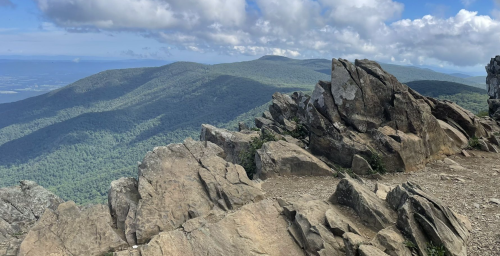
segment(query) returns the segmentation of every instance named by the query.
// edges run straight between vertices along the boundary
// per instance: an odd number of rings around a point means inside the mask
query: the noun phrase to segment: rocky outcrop
[[[497,57],[491,59],[490,63],[485,67],[487,74],[486,82],[487,86],[488,94],[491,98],[488,100],[489,106],[489,113],[490,117],[491,117],[497,121],[500,121],[500,55],[495,56]]]
[[[135,233],[136,231],[134,226],[135,215],[140,197],[138,190],[138,181],[134,178],[121,178],[121,179],[111,182],[111,186],[108,195],[108,205],[114,221],[113,227],[119,231],[128,243],[129,245],[133,245],[137,244]]]
[[[443,205],[439,200],[423,191],[418,185],[409,182],[398,186],[391,191],[387,196],[387,201],[392,208],[398,212],[397,226],[404,236],[408,238],[415,246],[420,255],[426,255],[427,246],[431,242],[436,245],[442,245],[446,248],[448,255],[457,256],[463,256],[467,255],[466,245],[470,236],[470,225],[467,220],[452,211]]]
[[[158,147],[148,153],[139,167],[138,193],[140,197],[132,228],[136,230],[135,234],[138,243],[144,243],[160,232],[177,229],[188,220],[205,215],[215,207],[225,210],[238,208],[247,203],[261,200],[263,195],[260,189],[253,181],[249,180],[244,170],[241,166],[230,163],[220,157],[224,151],[216,145],[210,142],[198,142],[191,140],[187,140],[182,144],[174,144],[164,147]]]
[[[378,231],[395,224],[396,222],[396,214],[390,209],[388,204],[377,196],[377,195],[352,179],[343,179],[339,184],[335,192],[330,199],[331,203],[345,205],[355,210],[365,225]]]
[[[287,231],[288,223],[280,214],[281,208],[276,201],[265,200],[260,202],[242,207],[239,211],[228,215],[218,222],[214,223],[207,222],[205,225],[201,225],[188,232],[181,230],[161,233],[140,249],[141,255],[155,256],[158,255],[222,255],[281,255],[285,256],[294,255],[304,255],[303,251],[294,241]]]
[[[127,244],[112,227],[112,220],[108,207],[101,205],[92,206],[82,211],[74,202],[70,201],[65,203],[60,204],[55,211],[50,209],[45,212],[42,217],[30,231],[22,243],[19,252],[19,256],[69,255],[75,256],[102,255],[108,252],[121,249],[126,248]]]
[[[255,178],[265,179],[277,175],[295,175],[299,176],[326,175],[333,175],[333,172],[331,168],[314,156],[305,150],[294,144],[282,140],[276,141],[267,142],[257,151],[255,159],[257,168]]]
[[[41,218],[46,209],[57,210],[58,204],[65,202],[57,196],[32,181],[20,181],[20,186],[0,188],[0,255],[17,255],[20,244],[28,232],[33,226],[37,220]]]
[[[218,128],[207,124],[203,124],[202,127],[200,138],[201,141],[208,141],[213,143],[221,147],[224,151],[226,155],[223,157],[229,162],[237,164],[240,164],[241,162],[240,156],[241,152],[247,151],[250,145],[250,143],[254,138],[258,138],[261,134],[257,131],[243,130],[240,132],[229,131],[225,129]]]

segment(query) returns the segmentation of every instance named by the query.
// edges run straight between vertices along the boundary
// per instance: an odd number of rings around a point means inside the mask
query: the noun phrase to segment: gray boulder
[[[113,221],[113,227],[117,229],[122,233],[129,245],[133,245],[137,244],[135,233],[135,228],[133,222],[135,218],[135,214],[140,197],[138,190],[138,181],[134,178],[123,178],[111,182],[111,186],[108,195],[108,204]]]
[[[311,175],[333,175],[333,170],[320,160],[302,148],[294,144],[282,140],[278,141],[273,141],[264,143],[261,149],[257,150],[256,157],[255,156],[257,169],[255,177],[257,178],[264,179],[277,175],[294,175],[298,176]]]
[[[188,139],[182,144],[172,144],[165,147],[157,147],[152,152],[148,152],[139,168],[138,190],[140,197],[135,216],[134,224],[138,243],[144,243],[160,232],[177,229],[189,219],[203,216],[216,207],[223,210],[236,209],[247,203],[259,201],[263,198],[263,194],[257,184],[248,179],[243,167],[230,163],[218,156],[224,153],[221,148],[210,142],[199,142]]]
[[[365,187],[354,180],[349,178],[345,178],[340,181],[334,194],[330,198],[330,202],[347,206],[353,209],[358,215],[365,225],[378,231],[395,224],[396,222],[396,215],[394,211],[390,209],[387,203],[376,196],[375,193],[369,190]]]
[[[398,211],[397,226],[404,236],[416,245],[418,252],[422,255],[426,255],[427,244],[430,242],[437,245],[443,245],[446,249],[449,255],[456,256],[463,256],[467,255],[466,245],[470,237],[470,226],[465,218],[456,214],[447,207],[436,198],[426,193],[415,184],[408,182],[391,190],[387,196],[387,201],[392,208]]]
[[[20,186],[0,188],[0,255],[17,255],[20,244],[26,235],[47,209],[55,210],[64,201],[57,196],[32,181],[20,181]]]
[[[260,136],[260,132],[247,130],[240,132],[229,131],[225,129],[218,128],[207,124],[203,124],[201,130],[200,141],[206,141],[211,142],[217,145],[223,149],[226,155],[224,158],[229,162],[237,164],[241,164],[240,154],[245,151],[249,149],[250,143],[254,138],[258,138]]]
[[[373,173],[374,172],[367,160],[362,157],[358,155],[354,155],[353,157],[352,166],[351,168],[354,173],[360,175],[368,175]]]
[[[19,250],[19,256],[70,255],[78,256],[95,255],[102,255],[110,251],[119,250],[127,247],[128,245],[112,227],[113,223],[108,207],[103,205],[98,205],[92,206],[82,211],[74,202],[70,201],[65,203],[61,203],[55,211],[50,209],[45,212],[42,217],[30,231],[22,243]]]

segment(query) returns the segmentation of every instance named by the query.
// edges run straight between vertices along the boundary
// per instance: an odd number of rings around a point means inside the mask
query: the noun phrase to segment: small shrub
[[[408,248],[412,250],[417,248],[417,246],[411,241],[407,240],[402,243]]]
[[[273,141],[277,141],[276,140],[275,136],[269,133],[264,133],[259,137],[253,138],[251,142],[250,141],[249,149],[240,153],[241,166],[244,168],[249,178],[252,179],[254,174],[256,173],[256,169],[255,156],[257,150],[261,148],[265,142]]]
[[[104,254],[102,255],[104,256],[112,256],[115,254],[112,252],[108,252]]]
[[[252,127],[251,130],[254,131],[259,131],[262,130],[256,127]]]
[[[284,132],[285,135],[289,135],[297,139],[305,139],[309,134],[309,132],[306,127],[302,124],[301,124],[299,119],[297,118],[299,117],[293,117],[292,120],[293,121],[296,123],[296,128],[292,131],[291,132],[287,131]]]
[[[374,151],[373,150],[370,158],[369,161],[368,161],[374,172],[380,173],[381,174],[385,174],[387,171],[381,157],[377,152]]]
[[[469,141],[469,147],[475,149],[481,149],[481,147],[479,143],[479,139],[476,137],[472,137]]]
[[[428,255],[429,256],[445,256],[446,252],[445,246],[441,245],[440,246],[434,245],[432,242],[427,245],[426,251]]]
[[[483,111],[479,111],[477,115],[479,117],[488,117],[489,115],[489,111],[487,110],[481,110]]]

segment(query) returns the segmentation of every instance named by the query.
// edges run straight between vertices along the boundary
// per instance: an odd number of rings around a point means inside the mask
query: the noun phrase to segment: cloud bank
[[[486,59],[499,53],[500,21],[489,16],[482,16],[474,12],[463,9],[453,17],[441,18],[429,15],[414,20],[400,19],[405,5],[392,0],[189,0],[35,0],[46,19],[70,32],[125,31],[138,33],[180,49],[198,52],[215,52],[231,55],[256,55],[273,54],[304,58],[336,56],[349,59],[358,58],[365,58],[411,64],[433,63],[444,63],[460,66],[471,66],[484,63]],[[124,52],[125,55],[138,55],[133,52]],[[463,0],[464,6],[474,2]]]

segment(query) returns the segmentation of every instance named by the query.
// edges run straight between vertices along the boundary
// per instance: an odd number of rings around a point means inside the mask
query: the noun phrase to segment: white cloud
[[[256,5],[259,11],[255,11],[243,0],[39,0],[35,0],[47,19],[70,32],[121,31],[137,31],[148,38],[152,38],[178,49],[202,53],[216,52],[231,55],[239,54],[248,55],[276,54],[294,57],[315,56],[319,57],[366,58],[409,64],[432,63],[466,66],[481,64],[499,51],[498,42],[500,35],[500,22],[488,16],[481,16],[474,12],[463,10],[451,18],[428,15],[415,20],[400,19],[405,6],[394,0],[257,0],[251,2]],[[144,57],[144,53],[123,50],[122,54]],[[463,5],[470,5],[473,1],[463,0]],[[500,16],[500,12],[492,11]]]

